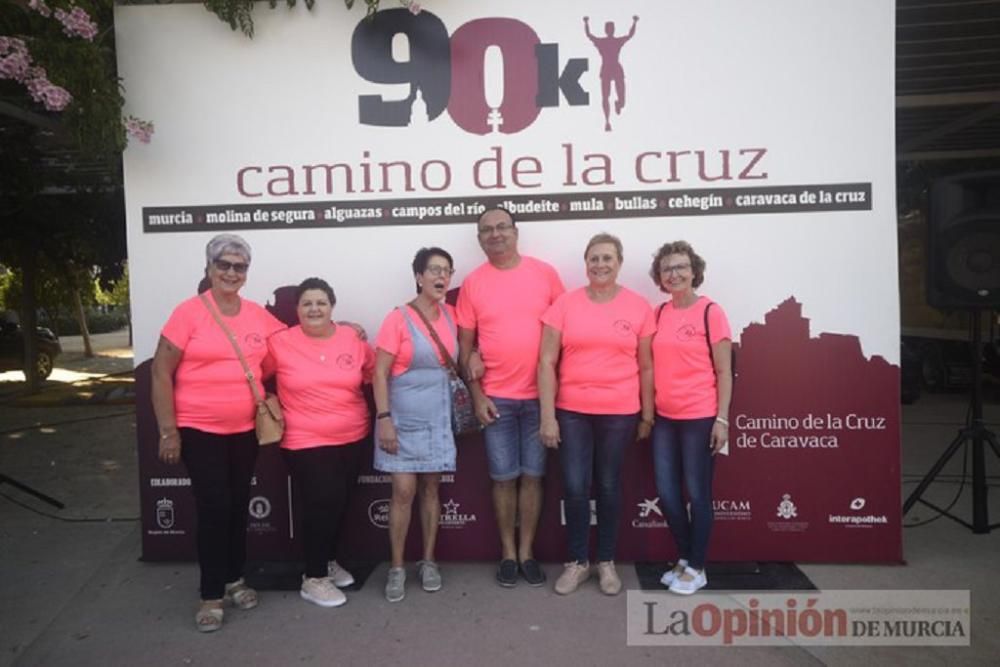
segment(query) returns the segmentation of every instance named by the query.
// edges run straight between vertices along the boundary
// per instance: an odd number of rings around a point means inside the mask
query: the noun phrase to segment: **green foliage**
[[[254,32],[254,27],[252,15],[254,4],[253,0],[203,0],[206,8],[217,15],[219,19],[229,24],[234,31],[238,29],[252,39]],[[367,10],[367,16],[373,15],[379,8],[380,0],[364,0]],[[316,0],[305,0],[304,3],[310,11],[313,7]],[[344,0],[347,9],[352,9],[356,0]],[[284,0],[289,9],[297,4],[297,0]],[[278,0],[268,0],[271,9],[275,9],[278,4]],[[404,6],[408,6],[410,2],[400,1]]]

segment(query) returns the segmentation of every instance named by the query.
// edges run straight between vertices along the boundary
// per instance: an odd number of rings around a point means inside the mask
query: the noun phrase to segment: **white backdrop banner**
[[[898,367],[899,343],[894,167],[893,6],[866,0],[689,3],[678,0],[562,3],[432,0],[417,14],[386,1],[372,21],[338,1],[271,10],[258,4],[252,41],[216,19],[200,5],[116,7],[117,47],[130,113],[155,121],[152,143],[130,145],[124,156],[136,360],[148,360],[172,307],[193,293],[204,272],[204,244],[216,233],[233,230],[248,239],[255,253],[244,297],[274,304],[276,290],[315,275],[330,281],[337,293],[336,317],[358,321],[373,335],[387,311],[412,297],[411,259],[420,246],[441,245],[457,260],[453,287],[483,261],[473,223],[484,207],[500,204],[516,212],[522,251],[554,264],[570,289],[585,282],[582,251],[590,235],[605,230],[623,239],[625,259],[620,281],[657,303],[664,298],[647,275],[652,254],[665,241],[687,239],[709,263],[702,291],[726,307],[740,351],[730,467],[719,466],[716,489],[745,510],[734,532],[721,531],[712,548],[727,550],[750,538],[765,551],[802,558],[789,534],[833,532],[828,544],[858,543],[837,559],[894,560],[900,556]],[[849,519],[858,498],[885,521],[858,532]],[[810,521],[790,521],[776,508],[806,495]],[[656,497],[645,481],[636,484],[636,504]],[[851,488],[824,495],[842,473]],[[828,550],[820,538],[808,542],[817,554]],[[152,494],[143,512],[157,511]]]

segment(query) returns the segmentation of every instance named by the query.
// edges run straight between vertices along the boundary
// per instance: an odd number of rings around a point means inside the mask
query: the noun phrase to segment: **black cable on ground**
[[[118,517],[96,518],[85,517],[79,518],[63,517],[37,509],[10,496],[0,491],[0,498],[3,498],[13,504],[44,517],[68,523],[101,523],[134,522],[139,521],[141,517]]]

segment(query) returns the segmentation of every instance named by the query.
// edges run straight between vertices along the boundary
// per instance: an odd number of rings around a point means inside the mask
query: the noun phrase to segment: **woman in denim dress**
[[[406,305],[396,308],[385,318],[376,340],[376,358],[373,384],[376,406],[376,446],[374,454],[374,469],[392,474],[392,493],[389,512],[391,560],[385,591],[386,598],[391,602],[401,601],[405,595],[405,573],[403,555],[414,499],[419,493],[421,526],[423,537],[423,559],[417,564],[423,590],[430,592],[440,590],[442,583],[434,552],[441,509],[438,492],[441,474],[456,469],[456,450],[451,424],[451,400],[448,375],[436,343],[428,331],[425,320],[430,324],[452,358],[457,356],[457,332],[453,307],[443,303],[453,271],[452,257],[445,251],[434,247],[420,249],[412,264],[418,296]]]

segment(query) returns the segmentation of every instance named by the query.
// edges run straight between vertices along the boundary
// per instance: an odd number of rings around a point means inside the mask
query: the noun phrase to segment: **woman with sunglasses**
[[[451,425],[451,403],[449,377],[441,348],[454,360],[457,356],[457,333],[454,308],[444,303],[453,271],[453,257],[442,248],[422,248],[411,263],[418,296],[412,301],[395,309],[385,318],[375,342],[376,356],[373,383],[376,413],[375,469],[392,474],[392,492],[389,511],[389,532],[391,559],[385,590],[387,601],[398,602],[404,598],[406,577],[403,555],[414,499],[420,497],[420,520],[423,536],[423,558],[418,564],[418,574],[424,591],[435,592],[443,586],[435,558],[435,546],[441,509],[438,492],[441,473],[456,470],[456,450]]]
[[[231,341],[216,319],[220,318],[231,331],[261,392],[260,378],[267,353],[267,337],[286,327],[258,304],[242,298],[239,293],[245,283],[252,253],[247,242],[236,234],[218,234],[206,246],[206,277],[210,286],[204,293],[178,304],[162,330],[152,364],[152,402],[159,430],[159,459],[171,465],[183,460],[191,480],[197,515],[196,541],[200,573],[201,602],[195,618],[198,631],[211,632],[222,627],[224,602],[245,610],[257,606],[257,593],[243,582],[250,487],[258,449],[254,426],[256,403],[243,367]]]
[[[713,519],[712,484],[714,455],[728,442],[728,417],[732,388],[732,352],[730,326],[721,306],[694,292],[703,282],[706,263],[686,241],[666,243],[656,252],[649,274],[660,289],[670,295],[670,300],[656,311],[657,329],[653,343],[656,418],[652,434],[652,450],[656,485],[678,553],[676,566],[664,574],[661,581],[673,593],[691,595],[708,584],[704,568]],[[684,503],[681,486],[686,487],[690,503],[690,513]]]

